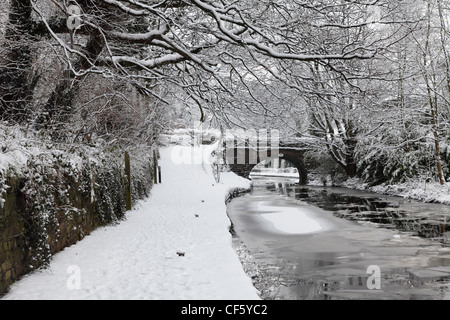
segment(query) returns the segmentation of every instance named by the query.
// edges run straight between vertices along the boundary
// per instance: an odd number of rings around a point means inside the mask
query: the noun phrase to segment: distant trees
[[[441,0],[425,0],[421,1],[411,1],[402,12],[398,12],[396,16],[399,20],[417,21],[415,23],[405,24],[405,28],[398,35],[398,42],[388,51],[380,62],[385,66],[380,70],[391,71],[382,86],[384,93],[378,96],[378,106],[374,104],[371,112],[372,122],[365,122],[366,129],[362,136],[363,141],[360,151],[361,173],[371,181],[388,180],[403,180],[413,177],[421,176],[425,179],[436,179],[440,184],[444,184],[448,169],[448,144],[449,140],[448,121],[450,115],[447,82],[449,57],[447,53],[450,46],[447,29],[449,8],[449,2]]]
[[[324,60],[309,61],[301,65],[292,65],[282,68],[291,87],[295,88],[301,98],[300,102],[306,106],[309,123],[308,133],[312,138],[311,149],[324,151],[351,177],[356,176],[358,171],[357,160],[357,151],[364,134],[365,118],[386,96],[381,93],[380,86],[386,86],[381,80],[391,81],[390,70],[386,69],[385,60],[381,60],[399,40],[399,33],[407,33],[411,23],[416,20],[396,16],[404,4],[403,1],[389,3],[375,2],[368,8],[360,2],[342,1],[333,6],[325,7],[322,11],[318,11],[311,24],[319,28],[310,30],[311,38],[318,43],[322,52],[338,51],[342,48],[353,48],[356,53],[363,48],[372,50],[372,56],[369,60],[362,57],[355,59],[341,59],[336,61]]]
[[[326,36],[317,34],[318,39],[337,39],[324,46],[329,50],[335,44],[354,43],[361,38],[378,48],[373,58],[368,60],[362,59],[339,60],[330,65],[323,61],[314,61],[302,65],[292,64],[283,68],[283,73],[291,87],[297,90],[299,98],[299,119],[305,119],[304,109],[308,110],[308,134],[313,138],[311,146],[314,150],[325,152],[350,176],[358,175],[373,183],[389,181],[403,181],[409,178],[435,179],[443,185],[449,172],[448,128],[449,106],[449,40],[448,25],[449,2],[444,0],[425,0],[421,1],[400,1],[368,11],[359,11],[352,7],[360,4],[345,2],[345,6],[333,6],[334,13],[316,21],[327,21]],[[339,21],[345,21],[354,28],[343,28]],[[330,16],[337,20],[329,21]]]
[[[446,119],[450,116],[449,111],[449,83],[450,72],[449,65],[450,61],[448,53],[449,47],[447,26],[448,21],[444,11],[450,12],[449,4],[447,1],[445,9],[443,0],[437,0],[435,1],[426,1],[424,11],[424,21],[423,26],[419,35],[414,35],[415,48],[418,54],[416,60],[422,80],[419,86],[420,90],[419,94],[424,95],[427,101],[430,119],[430,127],[434,142],[435,159],[437,176],[441,185],[445,183],[442,165],[441,154],[441,131],[440,124],[443,114]]]

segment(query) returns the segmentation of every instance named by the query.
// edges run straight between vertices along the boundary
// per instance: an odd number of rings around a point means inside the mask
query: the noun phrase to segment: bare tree
[[[82,24],[76,35],[85,39],[83,48],[74,48],[47,23],[49,31],[57,42],[63,46],[70,63],[69,54],[77,58],[79,62],[70,64],[71,74],[74,79],[88,71],[107,74],[104,67],[112,68],[123,77],[136,77],[135,70],[143,70],[147,75],[139,77],[162,83],[182,86],[197,103],[206,103],[194,92],[203,77],[196,74],[212,73],[218,86],[223,85],[220,75],[233,73],[239,78],[242,72],[234,67],[237,61],[244,63],[247,69],[270,65],[277,61],[311,62],[318,61],[331,68],[335,61],[372,58],[385,44],[374,38],[336,36],[343,30],[356,30],[355,34],[372,23],[391,23],[382,18],[375,22],[374,13],[389,5],[387,1],[366,2],[362,1],[352,2],[343,1],[339,3],[324,0],[313,3],[294,1],[244,1],[236,3],[201,1],[126,1],[105,0],[94,3],[87,1],[78,1],[82,14]],[[32,5],[42,21],[50,20],[38,5]],[[67,104],[64,99],[50,98],[48,105]],[[338,17],[338,12],[354,12],[354,18]],[[139,23],[143,26],[140,30],[132,28]],[[64,14],[64,3],[59,4]],[[61,87],[54,92],[64,92]]]
[[[136,99],[129,99],[129,92],[142,94],[155,109],[170,108],[174,101],[199,108],[201,120],[212,119],[221,125],[232,126],[245,126],[252,118],[255,125],[284,127],[289,135],[305,133],[295,127],[304,120],[294,115],[304,115],[305,101],[320,101],[322,112],[328,112],[339,104],[348,112],[345,131],[329,131],[327,144],[334,154],[352,164],[349,173],[354,175],[353,158],[356,129],[350,120],[356,102],[351,100],[351,94],[359,95],[358,80],[372,71],[361,66],[383,52],[396,40],[392,33],[377,31],[382,26],[401,25],[408,22],[388,14],[398,10],[400,1],[334,1],[328,0],[306,1],[268,1],[244,0],[236,2],[191,0],[93,0],[38,2],[28,0],[10,1],[8,8],[10,13],[16,12],[26,27],[24,33],[40,44],[41,51],[36,51],[31,61],[24,58],[24,63],[16,70],[21,70],[20,90],[27,90],[28,94],[21,93],[4,100],[2,113],[16,115],[14,104],[22,97],[28,97],[21,106],[28,119],[32,113],[36,129],[52,129],[54,138],[61,138],[67,122],[77,118],[79,125],[73,132],[73,139],[109,131],[108,126],[96,127],[90,120],[95,119],[103,123],[99,116],[107,123],[122,123],[123,136],[133,131],[123,129],[133,122],[132,128],[140,125],[133,121],[125,121],[124,117],[137,117],[143,121],[164,121],[158,116],[161,112],[134,113]],[[55,60],[49,68],[51,75],[35,72],[43,66],[34,62],[34,72],[29,67],[29,62],[42,61],[43,52],[51,52]],[[84,93],[89,82],[94,87],[94,79],[100,87],[107,85],[111,90],[92,90],[96,97]],[[80,16],[73,17],[68,9],[70,4],[80,7]],[[66,23],[68,19],[77,22],[75,30],[68,30]],[[7,97],[13,90],[4,86],[2,97]],[[18,55],[12,54],[11,63],[21,63]],[[15,7],[18,2],[25,7],[23,14]],[[31,42],[28,38],[24,43],[29,46]],[[12,83],[6,79],[1,83]]]
[[[433,136],[435,162],[437,175],[442,186],[445,182],[441,157],[441,125],[442,113],[449,111],[448,107],[449,103],[448,96],[448,56],[447,52],[449,44],[446,37],[446,31],[445,20],[443,17],[443,1],[439,0],[435,1],[427,0],[422,3],[422,9],[424,17],[422,28],[419,33],[413,33],[413,39],[415,43],[415,48],[417,53],[415,62],[421,75],[421,81],[416,81],[416,95],[425,97],[429,108],[430,124],[430,129]]]

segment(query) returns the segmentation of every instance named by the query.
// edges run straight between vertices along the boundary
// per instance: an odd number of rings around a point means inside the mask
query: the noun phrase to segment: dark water
[[[341,188],[306,187],[295,185],[286,179],[254,179],[254,190],[249,194],[233,200],[227,208],[236,234],[235,245],[245,268],[264,299],[342,299],[437,300],[450,298],[450,225],[447,221],[450,211],[450,206],[425,203],[399,198]],[[308,233],[297,233],[281,229],[265,218],[268,213],[281,216],[305,215],[321,224],[323,229]],[[299,223],[292,219],[292,224]]]
[[[378,227],[400,230],[401,231],[409,231],[421,237],[436,240],[447,246],[449,241],[448,233],[450,230],[450,206],[446,205],[438,204],[423,203],[397,197],[391,197],[340,188],[331,188],[311,187],[307,188],[301,187],[288,188],[289,183],[285,183],[277,182],[277,187],[273,186],[268,187],[269,190],[282,190],[281,194],[291,196],[331,212],[336,216],[342,218],[355,221],[366,221],[376,223]]]

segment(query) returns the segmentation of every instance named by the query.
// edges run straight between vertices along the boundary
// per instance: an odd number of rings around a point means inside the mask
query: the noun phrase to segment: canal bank
[[[228,213],[233,221],[237,236],[234,243],[245,269],[264,299],[297,300],[313,299],[320,300],[337,299],[440,300],[449,298],[448,290],[450,277],[450,251],[444,239],[449,236],[445,229],[441,235],[440,226],[436,229],[433,221],[448,214],[448,206],[422,203],[406,199],[341,188],[327,188],[298,186],[262,179],[259,184],[254,178],[252,193],[234,200],[228,205]],[[275,224],[267,223],[266,216],[281,215],[287,216],[287,212],[310,216],[322,221],[325,227],[310,233],[303,233],[293,230],[282,230]]]

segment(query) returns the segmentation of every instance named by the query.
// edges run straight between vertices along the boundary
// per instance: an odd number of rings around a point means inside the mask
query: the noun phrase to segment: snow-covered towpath
[[[220,183],[216,183],[206,158],[202,164],[175,164],[173,155],[176,147],[161,149],[162,184],[155,185],[149,198],[140,202],[135,210],[127,213],[125,220],[114,226],[109,226],[98,229],[73,246],[67,248],[54,256],[48,269],[37,271],[16,282],[2,299],[125,299],[195,300],[260,299],[258,293],[245,273],[231,243],[231,235],[228,230],[230,222],[226,214],[225,196],[229,188],[248,186],[248,181],[230,173],[222,174]],[[202,152],[201,148],[182,147],[185,152]],[[184,256],[177,255],[178,250],[184,252]],[[203,150],[204,154],[208,154],[209,150]]]

